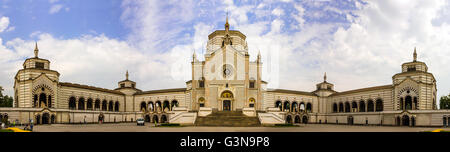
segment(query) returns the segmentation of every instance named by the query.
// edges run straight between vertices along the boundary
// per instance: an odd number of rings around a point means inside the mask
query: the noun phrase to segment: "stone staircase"
[[[237,127],[245,127],[260,126],[261,124],[258,118],[259,117],[250,117],[246,116],[241,112],[243,111],[218,111],[206,116],[199,116],[196,118],[195,125],[198,126],[216,126]]]

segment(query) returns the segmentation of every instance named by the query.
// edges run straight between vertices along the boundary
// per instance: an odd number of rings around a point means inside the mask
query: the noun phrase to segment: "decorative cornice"
[[[382,85],[384,86],[379,86],[364,88],[352,90],[341,92],[335,93],[331,95],[330,94],[330,98],[332,96],[347,95],[345,94],[357,93],[369,91],[380,90],[385,89],[389,89],[393,88],[393,85]]]
[[[278,89],[268,89],[267,92],[271,92],[284,93],[296,94],[303,95],[315,96],[317,95],[311,92],[298,91],[294,90]]]
[[[102,88],[96,87],[85,85],[70,83],[64,82],[60,82],[59,85],[68,87],[72,87],[86,89],[98,91],[103,92],[115,94],[121,95],[125,95],[125,94],[119,91],[113,90]]]
[[[188,90],[185,88],[176,88],[174,89],[166,89],[158,90],[154,90],[139,92],[135,93],[134,95],[152,94],[159,93],[163,93],[178,92],[184,92]]]

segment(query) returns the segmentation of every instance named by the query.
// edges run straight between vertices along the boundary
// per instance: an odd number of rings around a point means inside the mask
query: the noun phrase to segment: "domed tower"
[[[247,54],[248,52],[248,47],[247,45],[246,36],[239,31],[235,30],[230,30],[230,25],[228,21],[228,16],[227,14],[225,26],[225,30],[217,30],[212,33],[208,36],[207,49],[207,53],[206,51],[205,58],[206,58],[210,57],[212,53],[213,53],[228,45],[232,46],[235,49],[239,52],[243,54]]]
[[[402,72],[394,75],[392,78],[394,87],[394,105],[393,110],[427,110],[436,109],[436,91],[437,93],[436,85],[436,81],[432,73],[429,73],[427,65],[423,62],[417,61],[417,57],[416,48],[414,48],[413,58],[412,62],[403,63],[401,67],[402,68]]]
[[[129,80],[129,74],[127,69],[125,76],[126,76],[126,79],[122,81],[118,82],[118,88],[114,89],[121,92],[125,94],[124,109],[124,111],[128,111],[126,112],[132,111],[135,104],[134,101],[134,94],[138,92],[141,92],[141,90],[136,88],[136,82]]]
[[[330,83],[329,83],[326,81],[327,77],[325,72],[324,77],[324,81],[316,85],[316,90],[313,92],[320,97],[327,97],[332,94],[337,92],[335,91],[334,90],[334,85]]]
[[[140,91],[140,90],[136,88],[136,82],[129,80],[129,74],[127,69],[125,76],[126,76],[126,79],[122,81],[118,82],[118,88],[114,89],[120,91],[125,94],[128,95],[132,95],[137,92]]]
[[[15,77],[14,89],[15,91],[15,98],[13,106],[16,107],[39,108],[57,108],[57,103],[55,102],[57,98],[57,87],[59,80],[60,74],[56,71],[50,69],[50,61],[46,59],[38,58],[39,51],[38,46],[36,41],[34,52],[34,57],[26,59],[23,64],[23,68],[18,71]]]

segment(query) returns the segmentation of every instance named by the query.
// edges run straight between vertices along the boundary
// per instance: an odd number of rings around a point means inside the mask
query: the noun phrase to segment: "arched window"
[[[232,92],[228,91],[224,91],[221,95],[222,98],[233,98],[233,96]]]
[[[302,101],[299,105],[299,112],[304,112],[306,108],[304,101],[303,103]]]
[[[149,112],[150,111],[154,111],[155,107],[152,101],[149,101],[147,105],[148,105]]]
[[[298,106],[297,102],[294,101],[292,104],[292,111],[294,112],[298,112]]]
[[[166,108],[169,112],[170,110],[170,105],[169,101],[165,100],[163,103],[163,111],[166,111]]]
[[[256,102],[254,98],[250,98],[249,101],[249,107],[254,107],[255,103]]]
[[[117,101],[115,102],[114,111],[118,112],[119,110],[119,102]]]
[[[367,106],[368,106],[367,109],[368,112],[374,112],[374,104],[373,100],[369,100]]]
[[[142,101],[140,105],[140,110],[145,112],[146,110],[146,106],[147,108],[145,101]]]
[[[85,109],[84,105],[85,107],[85,100],[82,96],[80,99],[79,97],[78,106],[78,110],[84,110]]]
[[[203,97],[199,98],[199,102],[198,100],[199,104],[199,107],[204,107],[205,105],[205,99]]]
[[[153,122],[154,122],[158,123],[159,121],[158,116],[157,115],[153,115],[152,123]]]
[[[356,101],[353,101],[352,104],[352,111],[350,112],[357,112],[358,108]]]
[[[294,121],[294,123],[300,123],[301,122],[300,117],[299,115],[296,115]]]
[[[108,108],[109,111],[113,111],[114,109],[113,108],[114,104],[112,100],[111,102],[110,100]]]
[[[341,101],[339,104],[339,112],[344,112],[344,105]]]
[[[104,100],[102,102],[102,111],[107,111],[107,106],[108,108],[107,103],[107,102],[108,101]]]
[[[88,98],[87,103],[87,110],[92,110],[93,106],[93,99],[92,98]]]
[[[383,111],[383,101],[381,99],[377,99],[376,102],[376,110],[377,112],[382,111]]]
[[[45,93],[41,93],[39,96],[39,107],[43,107],[41,106],[46,107],[47,105],[47,97]]]
[[[289,115],[287,115],[286,118],[286,123],[290,124],[291,122],[292,124],[292,117]]]
[[[167,116],[166,115],[162,115],[161,118],[161,123],[167,123]]]
[[[76,98],[74,97],[70,97],[69,100],[69,109],[73,110],[76,109]]]
[[[100,110],[100,99],[96,99],[95,102],[95,107],[94,105],[95,109],[96,110]]]
[[[284,110],[282,111],[289,111],[290,113],[290,105],[289,101],[285,101],[284,104]]]
[[[157,109],[157,110],[162,111],[162,107],[160,106],[162,106],[161,101],[157,100],[159,101],[156,101],[155,106]]]
[[[172,100],[171,105],[170,111],[171,110],[172,112],[173,108],[174,107],[178,107],[178,101],[176,100]]]
[[[336,103],[333,103],[333,112],[336,113],[338,112],[338,107]]]
[[[359,106],[359,112],[365,112],[366,111],[365,108],[366,108],[365,103],[363,100],[361,100]]]
[[[38,105],[38,96],[36,95],[34,95],[33,100],[33,107],[37,107]]]
[[[305,124],[309,123],[308,122],[308,117],[307,116],[303,116],[302,118],[302,122]]]
[[[405,97],[405,106],[406,110],[411,110],[412,108],[412,97],[408,95],[408,96]]]
[[[404,110],[403,103],[404,100],[402,96],[400,99],[399,106],[399,110]]]
[[[275,102],[275,108],[279,108],[281,112],[282,110],[282,105],[281,100],[280,102],[279,100]]]
[[[307,103],[306,106],[306,111],[309,113],[313,112],[312,111],[312,104],[311,103]]]
[[[48,108],[51,108],[52,106],[52,96],[50,94],[48,97]]]
[[[413,109],[416,110],[418,109],[418,101],[417,97],[414,97],[413,100],[414,105],[413,103],[414,106]]]
[[[350,106],[349,102],[345,102],[345,112],[350,112]]]

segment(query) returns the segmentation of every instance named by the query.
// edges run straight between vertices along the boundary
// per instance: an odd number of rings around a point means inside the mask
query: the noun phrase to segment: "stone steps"
[[[195,125],[198,126],[217,126],[236,127],[245,127],[256,126],[260,126],[261,124],[259,121],[258,117],[250,117],[246,116],[240,111],[217,111],[219,112],[214,112],[211,114],[207,116],[201,117],[197,117],[196,120]]]

